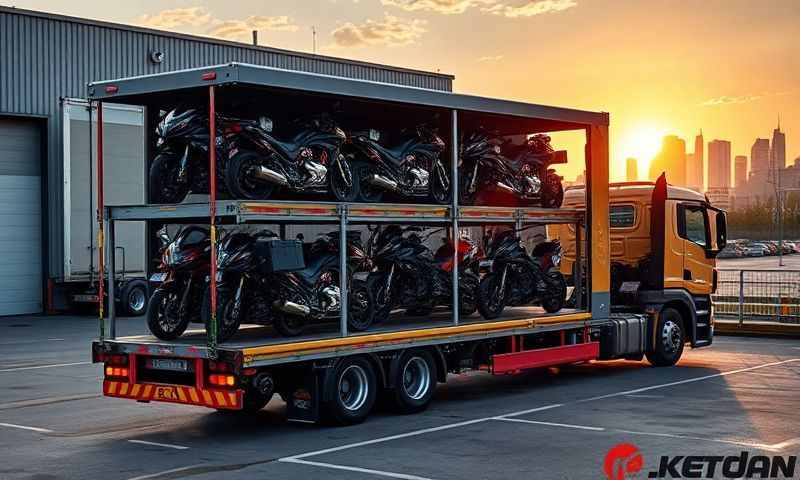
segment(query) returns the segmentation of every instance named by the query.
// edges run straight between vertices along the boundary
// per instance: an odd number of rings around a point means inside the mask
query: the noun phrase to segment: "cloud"
[[[577,6],[577,0],[538,0],[512,1],[512,5],[498,0],[381,0],[382,5],[397,7],[407,11],[429,11],[444,14],[461,14],[472,8],[479,8],[482,12],[511,18],[526,17],[547,13],[562,11]]]
[[[528,0],[522,4],[514,6],[502,3],[496,3],[490,6],[481,9],[485,12],[510,18],[528,17],[548,13],[559,12],[577,6],[576,0]]]
[[[359,24],[348,22],[332,31],[335,47],[358,47],[372,45],[379,45],[392,47],[411,44],[421,37],[426,30],[424,26],[426,21],[416,19],[402,19],[385,13],[383,20],[373,20],[369,19]]]
[[[493,5],[497,0],[381,0],[382,5],[397,7],[409,11],[431,11],[443,14],[460,14],[475,6],[482,5]]]
[[[700,103],[700,106],[717,106],[733,104],[738,104],[745,103],[758,100],[764,97],[764,95],[745,95],[743,96],[722,96],[714,98],[709,99]]]
[[[483,56],[478,58],[479,63],[480,62],[494,62],[502,60],[505,56],[501,54],[497,55],[489,56]]]
[[[209,24],[212,20],[211,14],[203,7],[191,7],[189,8],[179,8],[164,10],[152,15],[142,15],[137,19],[137,23],[143,26],[155,28],[173,28],[183,26],[192,26],[196,27]]]
[[[192,32],[226,39],[247,41],[250,37],[252,30],[291,31],[297,31],[299,27],[287,16],[262,16],[258,15],[250,16],[242,20],[237,19],[231,20],[222,20],[214,18],[205,7],[190,7],[164,10],[152,15],[142,15],[137,20],[137,24],[148,27],[171,30],[182,27],[189,27]]]

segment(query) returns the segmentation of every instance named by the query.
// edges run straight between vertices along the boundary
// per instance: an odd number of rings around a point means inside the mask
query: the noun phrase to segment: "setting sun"
[[[666,129],[661,128],[650,125],[638,125],[633,128],[623,133],[619,140],[621,158],[627,158],[632,157],[637,159],[639,173],[642,179],[648,170],[650,162],[660,149],[663,136],[667,133]]]

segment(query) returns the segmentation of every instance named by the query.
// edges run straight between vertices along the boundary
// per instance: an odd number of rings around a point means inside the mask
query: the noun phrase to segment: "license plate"
[[[481,260],[479,263],[479,267],[482,268],[491,268],[493,264],[493,260]]]
[[[77,294],[72,296],[72,300],[75,302],[84,303],[82,302],[90,303],[94,303],[98,301],[98,295],[93,295]]]
[[[353,274],[353,278],[356,280],[362,281],[366,281],[367,280],[369,276],[369,272],[357,272]]]
[[[150,369],[184,372],[189,371],[189,364],[186,360],[180,359],[166,359],[150,358],[146,360],[146,367]]]
[[[175,401],[179,399],[177,392],[177,388],[172,386],[156,386],[154,394],[154,400],[160,400]]]
[[[166,277],[166,273],[161,272],[163,273],[156,273],[151,275],[150,280],[150,281],[155,282],[162,282],[164,281]]]
[[[635,293],[639,290],[640,282],[636,281],[626,281],[621,284],[619,291],[621,293]]]

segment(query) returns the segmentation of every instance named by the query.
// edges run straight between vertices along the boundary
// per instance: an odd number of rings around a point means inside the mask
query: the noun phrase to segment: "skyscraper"
[[[747,180],[747,157],[743,155],[736,155],[734,162],[734,184],[737,189],[742,187],[746,184]]]
[[[772,143],[770,153],[770,169],[774,170],[777,169],[782,169],[786,167],[786,157],[785,134],[780,129],[780,124],[779,122],[777,128],[773,130]]]
[[[687,186],[692,189],[698,191],[704,191],[704,141],[702,131],[702,129],[695,139],[694,152],[691,156],[687,155],[686,168],[686,178]]]
[[[751,172],[765,172],[769,170],[770,166],[770,144],[768,139],[757,138],[751,148],[751,153],[750,157],[751,163]]]
[[[721,140],[714,140],[708,143],[709,157],[709,168],[708,189],[726,189],[730,188],[731,174],[731,145],[729,141]]]
[[[650,166],[649,175],[650,180],[655,181],[662,172],[667,172],[667,181],[671,184],[681,186],[686,186],[686,154],[685,141],[674,135],[668,135],[663,138],[661,150],[652,161]]]
[[[633,182],[638,181],[638,163],[636,158],[626,158],[626,180],[629,182]]]

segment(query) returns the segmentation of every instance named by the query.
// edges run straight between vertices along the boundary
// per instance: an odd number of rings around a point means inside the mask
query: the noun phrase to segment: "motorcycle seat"
[[[392,147],[385,147],[377,142],[371,140],[367,140],[367,143],[383,157],[398,165],[405,157],[408,154],[418,145],[419,141],[417,138],[410,138]]]
[[[300,277],[306,284],[311,285],[315,284],[324,269],[332,264],[332,260],[334,263],[339,256],[328,254],[323,254],[312,257],[307,263],[305,269],[293,272]]]
[[[307,132],[301,131],[290,140],[286,141],[282,141],[272,137],[270,142],[272,146],[287,159],[294,160],[297,156],[302,148],[306,146],[305,139]]]

